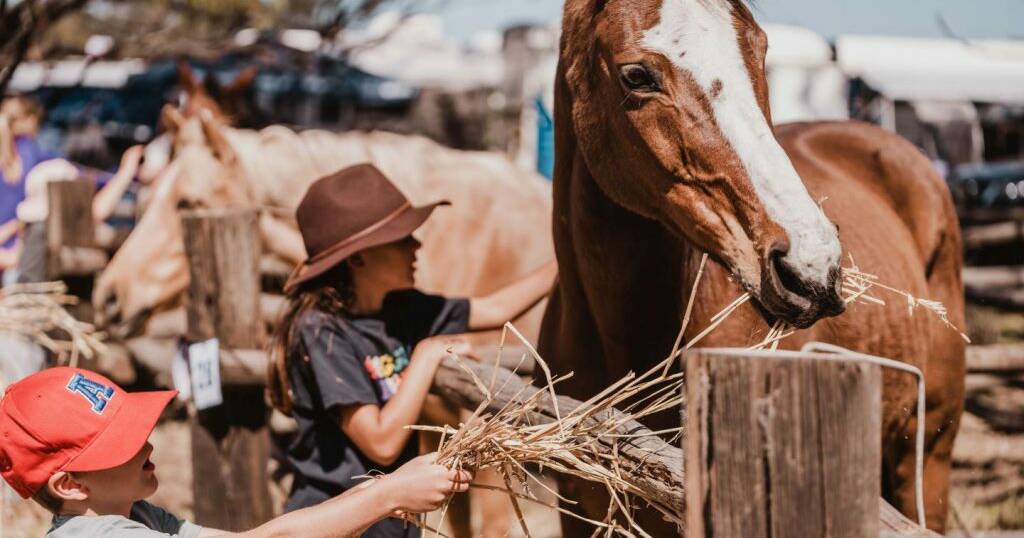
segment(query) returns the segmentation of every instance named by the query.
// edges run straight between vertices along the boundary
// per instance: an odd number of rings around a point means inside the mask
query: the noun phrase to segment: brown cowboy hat
[[[397,241],[409,235],[424,223],[436,207],[450,204],[446,200],[415,208],[380,170],[370,164],[361,164],[346,168],[315,181],[310,187],[298,207],[296,215],[300,232],[309,257],[291,273],[284,290],[289,293],[302,284],[322,275],[350,256],[364,249]]]

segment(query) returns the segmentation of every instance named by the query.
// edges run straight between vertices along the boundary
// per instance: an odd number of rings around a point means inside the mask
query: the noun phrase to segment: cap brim
[[[143,448],[161,414],[177,391],[155,391],[151,392],[125,393],[125,400],[106,429],[96,437],[93,441],[62,469],[66,471],[95,471],[113,468],[128,462]]]
[[[325,273],[353,254],[365,249],[397,241],[411,234],[423,224],[437,207],[444,205],[451,205],[449,201],[443,200],[421,207],[412,207],[405,211],[382,227],[324,258],[310,262],[308,260],[296,268],[285,285],[284,290],[288,294],[300,285],[313,279]]]

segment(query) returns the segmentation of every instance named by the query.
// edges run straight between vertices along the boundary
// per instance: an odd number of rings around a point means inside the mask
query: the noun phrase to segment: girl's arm
[[[283,536],[313,537],[357,536],[371,525],[399,511],[415,513],[428,512],[439,508],[452,492],[466,492],[473,477],[469,472],[449,470],[433,462],[434,454],[429,454],[412,460],[391,474],[379,480],[371,480],[368,485],[354,488],[339,496],[318,505],[286,514],[248,532],[228,533],[205,528],[199,537],[236,536],[250,538],[279,537]]]
[[[92,210],[94,221],[101,222],[107,219],[112,213],[137,172],[145,148],[140,145],[130,147],[124,154],[119,167],[116,173],[110,180],[93,198]]]
[[[469,330],[476,331],[488,330],[500,328],[507,322],[518,317],[535,305],[551,291],[557,276],[557,263],[552,261],[521,279],[485,297],[470,299]]]
[[[381,465],[390,465],[397,460],[413,432],[405,426],[416,424],[438,366],[449,350],[460,355],[472,355],[472,350],[465,341],[448,337],[433,337],[421,341],[413,352],[409,366],[403,373],[401,385],[395,395],[382,407],[371,404],[345,406],[341,409],[340,424],[343,431],[368,458]]]

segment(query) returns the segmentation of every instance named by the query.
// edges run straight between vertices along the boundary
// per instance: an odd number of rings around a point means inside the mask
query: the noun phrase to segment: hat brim
[[[113,468],[130,461],[144,446],[164,409],[178,392],[174,390],[131,393],[125,393],[125,398],[111,422],[89,445],[63,467],[63,471],[95,471]]]
[[[308,260],[299,265],[289,278],[284,287],[285,293],[290,293],[302,284],[322,275],[336,266],[347,258],[360,251],[369,248],[394,242],[403,239],[423,225],[437,207],[451,204],[447,201],[443,200],[421,207],[410,207],[388,223],[361,238],[323,258],[314,261]]]
[[[18,220],[24,223],[33,223],[40,222],[46,219],[48,212],[46,200],[35,198],[28,198],[16,206],[16,216]]]

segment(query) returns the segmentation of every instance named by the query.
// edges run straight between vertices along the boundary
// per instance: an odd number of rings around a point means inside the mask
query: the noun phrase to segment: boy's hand
[[[397,505],[397,510],[402,512],[423,513],[435,510],[442,506],[451,493],[467,491],[473,476],[469,471],[450,470],[434,463],[436,455],[432,453],[413,459],[383,479],[379,486],[386,486],[391,490]]]

